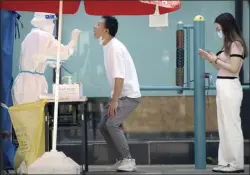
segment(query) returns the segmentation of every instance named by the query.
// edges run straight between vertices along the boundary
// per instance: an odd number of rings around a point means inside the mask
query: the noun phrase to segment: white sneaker
[[[215,167],[211,170],[214,172],[220,172],[222,169],[223,168],[226,166],[219,165]]]
[[[132,172],[136,171],[136,166],[135,159],[129,159],[125,158],[127,159],[123,159],[120,165],[118,166],[117,171],[120,172]]]
[[[229,164],[228,166],[224,167],[219,171],[222,173],[244,173],[244,169],[237,168]]]
[[[116,160],[115,164],[110,167],[109,168],[110,171],[116,171],[117,169],[120,165],[122,161],[123,160]]]

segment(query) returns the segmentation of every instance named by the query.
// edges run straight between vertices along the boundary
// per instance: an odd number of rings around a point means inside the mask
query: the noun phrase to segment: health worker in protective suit
[[[53,33],[55,25],[54,22],[56,19],[56,15],[48,13],[40,13],[36,12],[33,19],[31,20],[31,24],[35,27],[31,31],[25,38],[21,45],[21,51],[19,67],[20,71],[14,83],[12,91],[13,97],[13,101],[14,105],[19,104],[38,101],[40,95],[48,93],[48,85],[44,75],[45,70],[47,66],[55,67],[56,63],[57,51],[58,46],[60,45],[60,60],[63,61],[67,60],[73,53],[73,50],[76,44],[79,37],[80,31],[75,28],[72,32],[72,40],[66,46],[59,43],[54,37]],[[51,58],[55,58],[53,63],[53,59],[51,62]]]

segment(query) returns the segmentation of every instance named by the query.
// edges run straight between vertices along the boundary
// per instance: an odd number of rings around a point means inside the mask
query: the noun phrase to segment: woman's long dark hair
[[[234,17],[229,13],[222,13],[224,14],[220,14],[215,20],[215,23],[221,25],[223,34],[224,34],[224,50],[227,54],[231,54],[230,53],[231,44],[236,41],[240,42],[244,50],[244,57],[247,57],[247,48],[246,43],[244,39],[241,31],[238,26]]]

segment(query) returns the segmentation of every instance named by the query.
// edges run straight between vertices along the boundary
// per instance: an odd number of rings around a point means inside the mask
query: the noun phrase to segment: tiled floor
[[[195,169],[194,165],[152,165],[150,166],[137,166],[137,170],[136,172],[128,173],[115,172],[107,171],[107,166],[90,166],[89,172],[88,172],[84,174],[91,175],[137,175],[141,174],[143,175],[147,175],[145,174],[152,175],[179,174],[221,174],[219,173],[214,173],[211,171],[213,166],[207,165],[206,169]],[[237,173],[240,174],[249,174],[249,165],[246,165],[245,168],[245,172],[243,173]],[[13,175],[16,173],[13,171],[9,171],[10,174]]]

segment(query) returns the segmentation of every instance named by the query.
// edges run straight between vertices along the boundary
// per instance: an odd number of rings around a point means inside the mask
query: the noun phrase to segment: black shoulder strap
[[[238,54],[230,54],[230,57],[238,57],[244,59],[244,57],[242,55]]]
[[[217,51],[216,56],[218,56],[223,52],[225,51],[222,50],[218,52]]]

